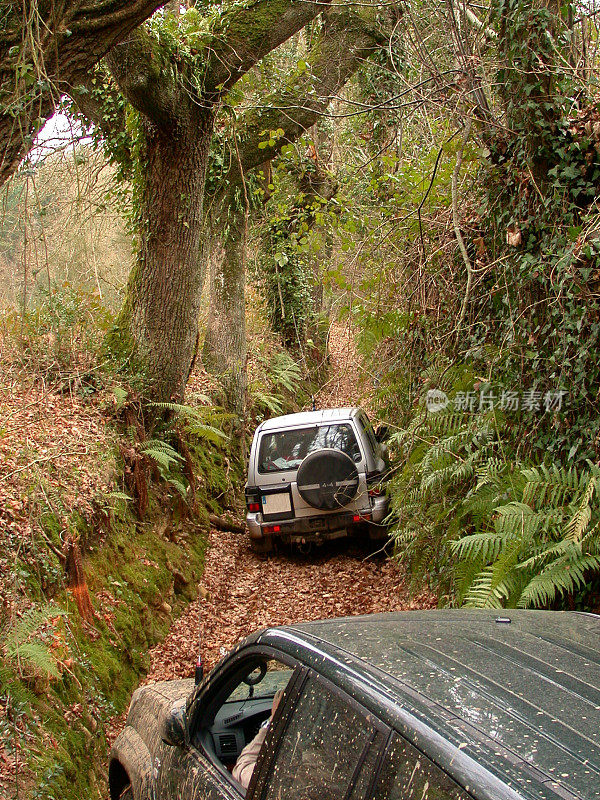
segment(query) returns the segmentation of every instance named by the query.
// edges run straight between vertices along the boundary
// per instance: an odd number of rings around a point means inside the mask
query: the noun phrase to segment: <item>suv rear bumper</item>
[[[343,536],[352,528],[358,528],[372,523],[381,524],[388,512],[388,499],[384,496],[371,498],[371,507],[351,512],[344,511],[337,513],[296,518],[277,521],[263,522],[261,513],[248,513],[246,519],[250,537],[255,540],[268,536],[273,536],[292,542],[322,541]]]

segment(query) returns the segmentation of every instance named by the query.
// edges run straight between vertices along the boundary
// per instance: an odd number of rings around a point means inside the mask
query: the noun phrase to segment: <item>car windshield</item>
[[[361,460],[361,455],[355,434],[350,423],[333,424],[314,426],[270,433],[265,433],[262,437],[259,450],[259,472],[263,473],[294,470],[298,468],[303,459],[312,452],[325,448],[331,448],[340,450],[347,454],[353,461],[357,462]]]
[[[293,670],[273,660],[268,663],[267,674],[252,688],[246,683],[242,681],[235,688],[227,698],[226,703],[245,700],[251,698],[255,700],[267,697],[273,697],[278,690],[285,688],[291,677]]]

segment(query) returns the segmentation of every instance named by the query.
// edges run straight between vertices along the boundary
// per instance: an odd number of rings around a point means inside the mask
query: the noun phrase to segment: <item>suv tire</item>
[[[321,510],[338,510],[349,504],[357,493],[359,484],[358,472],[354,463],[350,457],[342,451],[328,448],[317,451],[308,455],[299,466],[297,474],[297,484],[299,495],[312,507]]]
[[[270,554],[274,551],[272,536],[270,535],[266,535],[261,538],[257,539],[250,538],[250,546],[252,551],[257,554],[266,555]]]

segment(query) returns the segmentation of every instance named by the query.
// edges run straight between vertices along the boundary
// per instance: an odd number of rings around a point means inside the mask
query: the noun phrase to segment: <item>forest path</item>
[[[202,661],[207,671],[241,639],[257,629],[269,625],[289,624],[318,618],[430,607],[435,605],[435,598],[427,592],[410,595],[402,568],[380,554],[372,556],[373,546],[368,542],[361,545],[343,540],[321,547],[310,559],[293,552],[281,553],[273,557],[259,556],[251,551],[247,534],[211,530],[202,586],[204,599],[191,603],[181,618],[175,622],[166,638],[150,652],[151,666],[146,682],[192,676],[197,657],[199,637],[202,643]],[[319,408],[360,404],[368,408],[369,395],[372,391],[369,381],[362,378],[353,332],[347,323],[332,324],[329,337],[330,377],[315,399]]]
[[[294,623],[323,618],[432,607],[436,599],[426,591],[410,595],[403,570],[394,562],[381,556],[368,557],[373,546],[368,543],[359,546],[343,540],[324,546],[310,558],[292,552],[271,557],[259,556],[251,551],[247,535],[212,530],[202,586],[204,599],[191,603],[181,618],[175,622],[165,640],[150,651],[151,665],[146,682],[192,676],[198,653],[198,642],[201,635],[203,666],[208,671],[240,640],[261,627]]]
[[[330,408],[360,405],[369,413],[373,389],[372,382],[363,372],[357,349],[354,333],[348,321],[343,322],[337,321],[331,324],[328,340],[328,348],[330,377],[317,394],[315,400],[317,408]]]

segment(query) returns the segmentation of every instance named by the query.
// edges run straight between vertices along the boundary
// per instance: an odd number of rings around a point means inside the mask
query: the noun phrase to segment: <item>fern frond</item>
[[[597,489],[597,478],[593,475],[589,480],[581,498],[579,505],[575,512],[567,524],[566,533],[566,538],[572,541],[580,541],[592,518],[592,512],[591,503],[594,493]]]
[[[199,410],[192,406],[171,402],[149,402],[148,406],[162,410],[184,415],[185,416],[196,416]]]
[[[20,668],[27,667],[36,674],[46,677],[51,677],[58,678],[60,675],[56,659],[46,645],[41,642],[31,641],[27,641],[12,649],[7,648],[7,655],[14,660],[18,664]]]
[[[476,576],[465,595],[464,601],[464,605],[468,607],[485,608],[503,608],[502,597],[497,595],[492,586],[493,572],[492,567],[487,567]]]
[[[60,615],[56,610],[46,605],[40,607],[29,609],[20,619],[16,620],[6,633],[7,650],[14,646],[26,641],[48,623],[50,617]]]
[[[456,602],[459,606],[464,603],[466,594],[474,582],[478,574],[483,570],[485,563],[481,561],[475,560],[468,561],[458,561],[454,569]]]
[[[197,422],[199,423],[191,423],[189,427],[190,433],[215,444],[219,444],[229,439],[229,437],[221,430],[213,426]]]
[[[265,408],[273,414],[278,415],[282,413],[283,407],[283,401],[279,396],[259,391],[253,393],[255,405]]]
[[[173,447],[163,440],[152,439],[145,442],[145,447],[140,452],[152,459],[160,466],[168,472],[172,464],[176,464],[185,460]]]
[[[587,573],[591,570],[597,572],[600,568],[600,555],[582,555],[578,558],[573,558],[568,554],[554,561],[532,578],[522,592],[517,605],[521,608],[544,606],[553,601],[557,594],[570,593],[584,585]]]
[[[469,562],[474,561],[488,564],[498,558],[502,548],[506,541],[504,537],[494,532],[481,532],[467,535],[451,543],[451,547],[455,555],[462,560]]]
[[[522,470],[527,482],[523,492],[523,502],[534,508],[544,505],[555,507],[565,504],[567,496],[579,490],[585,478],[573,467],[566,469],[553,463],[550,467],[543,465]]]
[[[154,402],[148,404],[152,407],[182,415],[190,421],[191,425],[191,432],[216,444],[228,439],[227,435],[221,430],[213,425],[208,424],[208,421],[213,414],[213,409],[208,409],[202,406],[196,407],[182,404],[163,402]]]
[[[18,671],[26,668],[36,673],[51,677],[58,677],[59,673],[56,659],[44,642],[34,640],[41,628],[48,624],[51,618],[64,615],[64,612],[47,605],[36,608],[29,609],[21,618],[16,620],[3,631],[2,640],[3,648],[6,659],[14,663]]]
[[[496,508],[494,519],[495,529],[501,534],[508,537],[518,537],[531,540],[541,531],[546,530],[553,524],[559,524],[564,518],[564,513],[559,509],[553,509],[537,512],[533,511],[529,505],[515,500],[505,505]]]
[[[564,556],[564,554],[577,548],[581,554],[581,545],[565,539],[547,547],[543,545],[535,549],[529,557],[519,563],[516,568],[520,570],[541,570],[548,562],[560,557]]]

